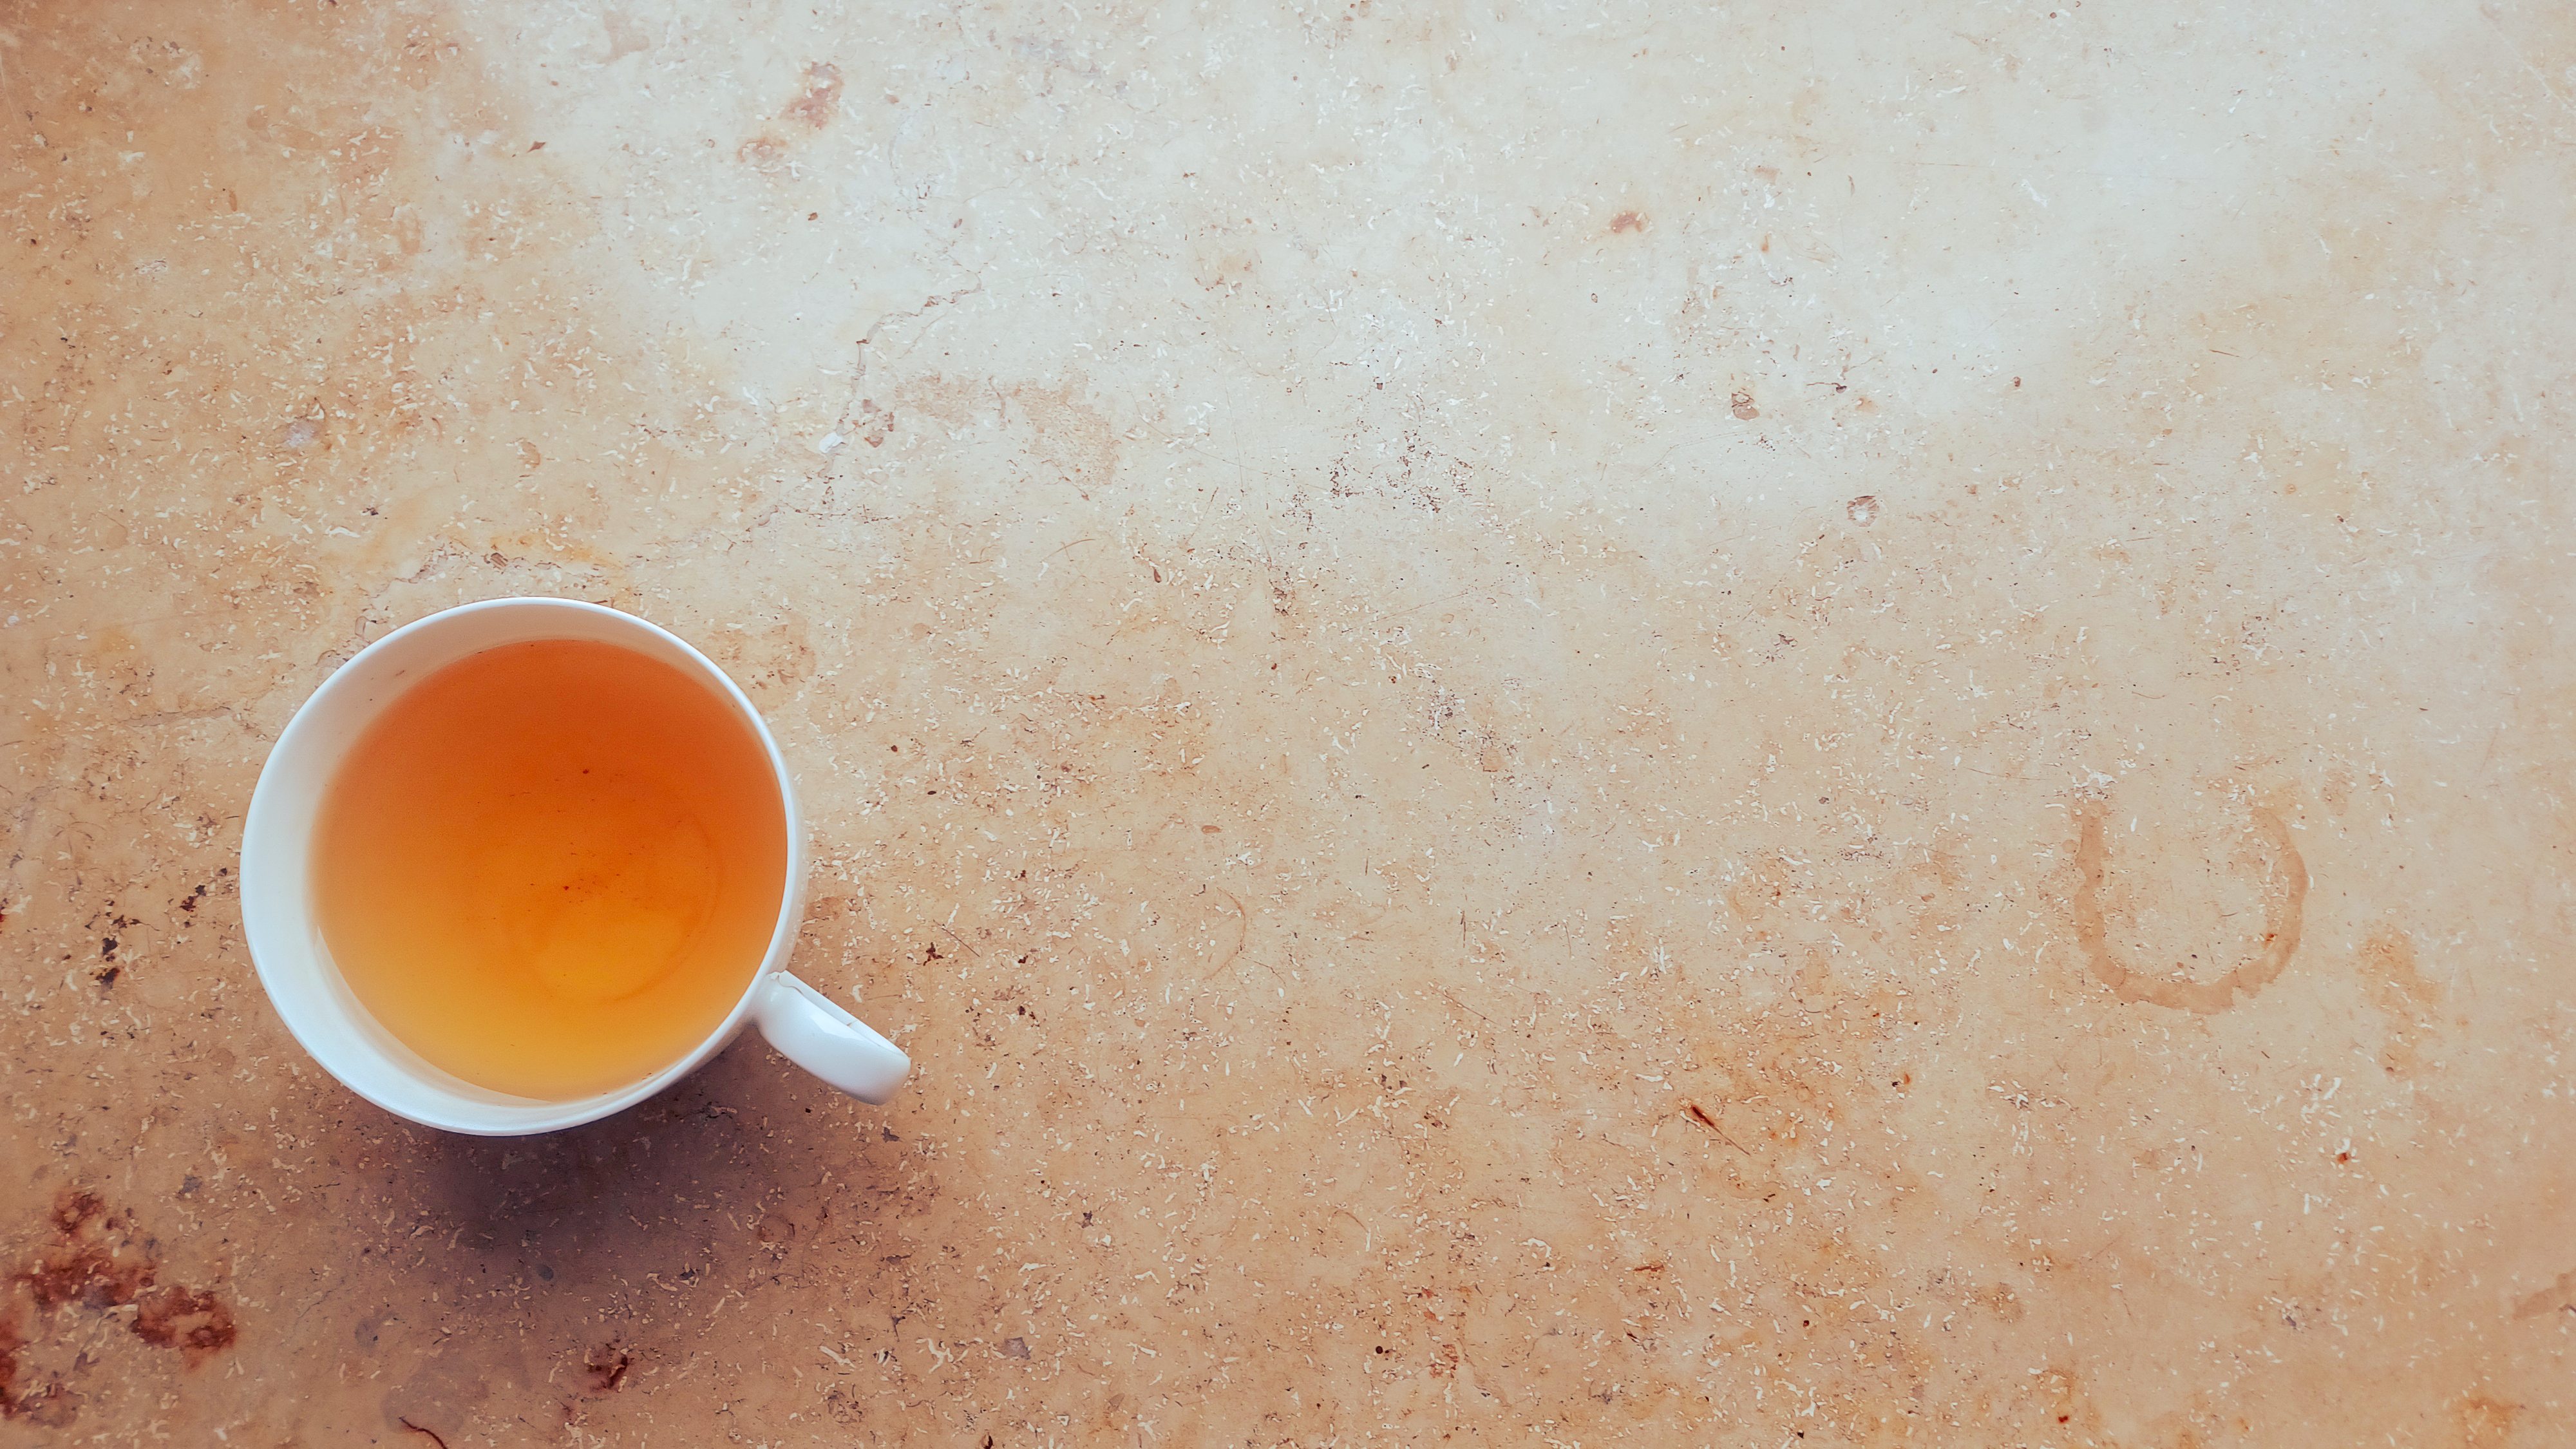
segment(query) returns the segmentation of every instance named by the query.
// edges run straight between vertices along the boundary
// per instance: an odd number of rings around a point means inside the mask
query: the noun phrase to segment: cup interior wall
[[[742,1028],[761,977],[781,965],[798,923],[804,859],[794,797],[775,745],[757,714],[721,670],[674,636],[633,616],[574,600],[497,600],[447,611],[395,631],[357,655],[317,689],[284,730],[259,779],[244,832],[241,908],[254,961],[276,1010],[307,1053],[353,1090],[402,1117],[449,1130],[492,1136],[545,1131],[601,1117],[655,1092],[725,1046]],[[333,962],[314,909],[311,874],[314,826],[337,769],[368,726],[403,693],[439,669],[494,647],[559,638],[615,644],[674,667],[720,699],[757,738],[771,762],[789,832],[788,873],[779,918],[760,970],[753,972],[723,1025],[689,1054],[636,1084],[577,1099],[541,1100],[501,1093],[458,1078],[420,1057],[366,1011]]]

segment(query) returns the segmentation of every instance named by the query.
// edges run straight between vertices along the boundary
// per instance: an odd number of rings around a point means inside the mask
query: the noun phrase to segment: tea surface
[[[344,977],[377,1020],[431,1063],[485,1088],[536,1098],[573,1098],[628,1084],[672,1062],[721,1023],[764,956],[784,891],[787,850],[783,805],[761,742],[720,700],[672,667],[611,644],[554,639],[503,646],[444,667],[414,686],[371,725],[338,770],[316,825],[314,883],[321,932]]]

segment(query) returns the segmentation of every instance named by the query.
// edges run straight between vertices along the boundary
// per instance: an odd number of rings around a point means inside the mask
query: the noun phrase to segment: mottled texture
[[[0,11],[1,1040],[0,1445],[59,1441],[1085,1445],[1534,1443],[2543,1446],[2576,1441],[2576,1005],[2576,681],[2570,305],[2576,15],[2558,4],[1535,6],[20,3]],[[801,777],[818,861],[798,969],[897,1036],[918,1069],[887,1110],[835,1099],[749,1038],[678,1091],[576,1132],[488,1142],[407,1129],[303,1063],[242,951],[233,857],[257,767],[295,705],[367,639],[446,604],[513,592],[601,599],[681,631],[745,683]]]

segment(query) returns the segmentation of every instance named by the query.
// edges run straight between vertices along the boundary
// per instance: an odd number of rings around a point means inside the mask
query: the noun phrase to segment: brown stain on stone
[[[2077,1375],[2071,1370],[2063,1367],[2051,1367],[2038,1375],[2037,1391],[2045,1399],[2040,1405],[2041,1433],[2075,1435],[2090,1426],[2091,1414],[2080,1391]]]
[[[1006,439],[1088,497],[1116,475],[1121,444],[1109,420],[1091,398],[1089,378],[1077,370],[1055,382],[1025,381],[1016,383],[933,373],[905,384],[882,414],[874,400],[863,401],[861,426],[874,431],[892,429],[895,411],[927,418],[950,430],[999,425]],[[924,308],[936,307],[951,299],[925,299]]]
[[[2483,1393],[2474,1393],[2465,1396],[2455,1404],[2453,1415],[2457,1449],[2486,1449],[2511,1443],[2514,1437],[2514,1425],[2521,1412],[2521,1405],[2504,1401]]]
[[[2356,973],[2366,996],[2387,1018],[2387,1034],[2379,1056],[2383,1068],[2392,1075],[2407,1076],[2420,1065],[2420,1038],[2442,996],[2439,985],[2423,976],[2413,938],[2390,921],[2376,928],[2365,940],[2356,958]]]
[[[192,1365],[203,1357],[232,1348],[238,1342],[238,1331],[229,1307],[210,1291],[174,1287],[154,1291],[139,1300],[140,1310],[131,1331],[155,1347],[180,1350]]]
[[[642,23],[630,14],[619,10],[608,10],[601,18],[607,45],[605,63],[612,65],[627,55],[642,53],[652,48],[652,40]]]
[[[2527,1320],[2562,1311],[2576,1314],[2576,1269],[2570,1269],[2545,1288],[2516,1301],[2513,1312],[2516,1320]]]
[[[2266,885],[2264,941],[2253,958],[2213,981],[2147,977],[2120,962],[2110,947],[2101,896],[2108,879],[2108,851],[2103,826],[2106,802],[2092,797],[2075,804],[2079,835],[2074,852],[2078,876],[2073,901],[2077,943],[2092,973],[2124,1003],[2144,1003],[2212,1015],[2254,995],[2278,977],[2298,949],[2310,881],[2305,864],[2280,814],[2265,805],[2252,806],[2253,829],[2271,848],[2277,865]]]
[[[843,80],[839,68],[827,62],[813,62],[806,67],[806,89],[782,110],[780,117],[818,131],[829,125],[838,113],[838,104],[843,88]]]
[[[160,1265],[152,1255],[153,1240],[140,1234],[132,1214],[112,1211],[100,1194],[82,1188],[60,1192],[49,1216],[55,1240],[12,1276],[27,1289],[37,1310],[47,1317],[72,1306],[98,1313],[132,1306],[136,1311],[127,1329],[147,1344],[180,1352],[189,1368],[236,1345],[239,1332],[230,1308],[215,1292],[157,1283]],[[9,1333],[18,1346],[26,1344],[13,1323]]]
[[[583,1359],[588,1389],[595,1394],[612,1394],[622,1387],[636,1361],[632,1351],[613,1340],[597,1345]]]
[[[17,1383],[22,1369],[17,1355],[29,1345],[15,1313],[0,1319],[0,1419],[26,1418],[33,1422],[58,1427],[75,1412],[67,1387],[56,1378],[40,1386],[22,1390]]]
[[[1086,380],[1078,374],[1053,387],[1030,383],[1011,388],[1010,396],[1035,428],[1039,455],[1058,465],[1070,481],[1094,487],[1108,482],[1116,469],[1118,444],[1106,417],[1088,401]]]
[[[828,127],[838,114],[844,79],[836,66],[827,62],[812,62],[805,68],[805,89],[781,110],[777,119],[816,133]],[[779,170],[786,162],[790,148],[789,141],[766,129],[742,142],[735,152],[737,160],[757,171],[769,173]]]
[[[16,1276],[28,1287],[38,1307],[48,1311],[73,1302],[92,1309],[132,1304],[153,1281],[157,1265],[119,1243],[109,1241],[106,1235],[121,1226],[96,1193],[69,1190],[59,1197],[50,1215],[57,1241]]]

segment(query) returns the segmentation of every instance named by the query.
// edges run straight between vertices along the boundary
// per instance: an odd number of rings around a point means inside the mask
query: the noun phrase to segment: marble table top
[[[0,1061],[0,1444],[1499,1444],[2558,1445],[2575,1442],[2576,544],[2570,477],[2576,12],[2552,3],[1603,5],[128,3],[0,8]],[[287,1036],[245,951],[236,879],[246,801],[286,718],[369,640],[448,604],[520,593],[603,601],[689,637],[744,685],[797,772],[816,861],[796,969],[901,1042],[915,1073],[884,1109],[839,1098],[750,1037],[661,1097],[581,1129],[498,1141],[417,1129],[343,1089]]]

